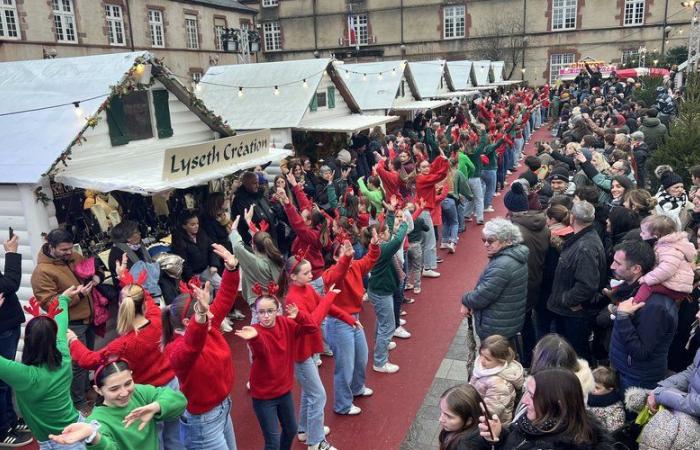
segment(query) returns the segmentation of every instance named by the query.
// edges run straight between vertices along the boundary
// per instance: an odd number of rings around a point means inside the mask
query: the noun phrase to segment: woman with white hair
[[[490,260],[482,273],[474,289],[463,295],[461,313],[466,316],[474,314],[475,318],[476,333],[482,340],[489,336],[499,334],[511,340],[522,330],[526,308],[528,273],[528,248],[522,244],[523,238],[520,230],[514,223],[502,218],[496,218],[486,223],[482,233],[482,239]]]

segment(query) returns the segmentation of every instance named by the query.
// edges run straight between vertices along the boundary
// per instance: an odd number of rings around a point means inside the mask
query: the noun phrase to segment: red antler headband
[[[35,297],[31,297],[28,306],[24,306],[24,310],[33,316],[32,320],[39,317],[47,317],[52,320],[55,320],[55,317],[63,311],[63,309],[59,307],[58,299],[55,297],[48,302],[47,308],[47,312],[44,314],[39,303]]]
[[[95,384],[99,379],[100,375],[105,368],[110,365],[118,362],[122,361],[128,365],[130,365],[129,361],[121,356],[124,352],[126,347],[126,341],[125,341],[118,352],[111,354],[100,354],[100,364],[95,371],[94,376]]]
[[[304,250],[299,249],[295,254],[294,256],[296,260],[296,261],[291,267],[289,271],[290,274],[294,272],[301,262],[304,261],[307,255],[310,248],[308,245]]]
[[[196,276],[190,279],[187,284],[181,281],[179,283],[179,288],[181,293],[189,295],[185,302],[185,306],[181,314],[181,320],[187,319],[187,313],[191,305],[193,298],[194,292],[194,288],[201,288],[201,280]]]
[[[265,288],[259,283],[255,283],[251,289],[255,293],[257,297],[261,297],[265,295],[272,297],[276,299],[276,295],[279,291],[279,286],[271,280]]]
[[[258,228],[254,222],[250,221],[252,222],[249,224],[249,229],[252,235],[255,235],[258,231],[267,232],[269,228],[269,224],[266,220],[261,220]]]
[[[134,285],[139,286],[142,290],[144,294],[144,299],[149,299],[153,301],[152,295],[148,290],[144,288],[144,284],[147,279],[148,274],[146,270],[140,272],[138,279],[134,281],[133,274],[129,270],[125,270],[119,279],[121,287],[124,288],[130,285]],[[121,303],[121,296],[120,301]]]

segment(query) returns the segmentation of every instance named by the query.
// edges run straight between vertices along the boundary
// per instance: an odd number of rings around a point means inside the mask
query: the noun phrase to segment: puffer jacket
[[[581,384],[584,400],[584,402],[587,402],[589,394],[592,393],[595,387],[595,381],[593,376],[592,371],[588,363],[585,359],[578,358],[578,369],[574,372]]]
[[[659,387],[654,390],[655,399],[659,405],[700,418],[700,351],[699,349],[692,364],[685,370],[667,378],[659,382]]]
[[[513,417],[513,412],[516,395],[521,390],[524,383],[524,373],[522,365],[515,360],[491,369],[484,368],[481,363],[481,357],[477,357],[474,365],[472,377],[469,382],[478,392],[486,404],[491,415],[496,414],[503,423],[507,423],[511,421]]]
[[[641,277],[638,282],[650,285],[656,285],[661,284],[665,287],[675,291],[688,293],[692,292],[694,275],[695,262],[697,255],[697,251],[694,246],[688,239],[688,235],[684,232],[676,232],[659,238],[654,247],[656,258],[656,265],[652,270]]]
[[[696,450],[700,448],[700,426],[697,418],[678,411],[663,409],[652,416],[651,420],[645,425],[639,438],[639,449],[648,450]]]
[[[661,145],[665,142],[668,135],[668,131],[666,127],[658,118],[644,117],[642,120],[642,124],[638,130],[644,133],[644,141],[647,145],[650,153],[652,153]]]
[[[559,258],[552,287],[552,291],[547,302],[547,308],[554,313],[564,316],[573,317],[587,317],[593,308],[592,301],[605,285],[607,272],[607,260],[603,245],[593,226],[589,226],[567,238]]]
[[[521,244],[516,244],[505,248],[493,255],[480,277],[474,290],[465,294],[462,298],[462,304],[472,310],[475,317],[475,325],[478,336],[483,339],[491,335],[498,334],[510,339],[522,330],[526,309],[528,271],[527,264],[529,252],[527,247]]]
[[[550,232],[546,225],[546,220],[544,212],[534,211],[529,211],[525,212],[512,214],[511,221],[518,226],[523,236],[523,244],[528,247],[529,251],[528,262],[528,277],[527,308],[530,309],[534,307],[539,297],[543,276],[543,271],[545,259],[550,243]]]

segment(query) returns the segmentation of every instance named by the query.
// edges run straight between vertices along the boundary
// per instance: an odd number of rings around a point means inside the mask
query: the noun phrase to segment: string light
[[[308,84],[306,80],[307,79],[303,79],[303,86],[304,88],[308,88]]]
[[[345,71],[345,78],[348,79],[350,78],[350,71],[346,70]]]
[[[380,72],[378,75],[378,79],[381,80],[383,80],[383,74]]]
[[[396,72],[396,68],[393,68],[392,71],[392,76],[396,76],[397,70]]]
[[[241,87],[239,87],[238,91],[238,95],[239,97],[243,97],[243,88]]]
[[[363,75],[363,81],[367,81],[367,75],[365,72]]]
[[[201,92],[202,88],[200,83],[195,83],[195,92]]]
[[[275,85],[274,90],[274,94],[275,96],[279,96],[280,92],[279,93],[279,89],[277,85]]]
[[[134,70],[135,74],[140,75],[144,72],[145,68],[144,64],[138,63],[140,64],[137,64]]]
[[[73,104],[75,108],[74,112],[77,117],[82,117],[83,115],[83,111],[81,107],[80,106],[80,102],[78,101],[74,102],[73,103]]]

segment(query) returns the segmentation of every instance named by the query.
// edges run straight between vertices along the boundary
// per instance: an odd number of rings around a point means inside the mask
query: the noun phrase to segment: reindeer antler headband
[[[122,361],[129,365],[130,365],[129,361],[121,356],[125,351],[127,343],[124,341],[121,346],[121,347],[117,352],[109,354],[104,353],[100,355],[100,364],[95,371],[94,376],[95,384],[100,376],[100,375],[105,368],[110,365]]]
[[[258,231],[267,232],[269,228],[269,223],[265,220],[264,219],[260,221],[259,227],[253,222],[251,221],[249,225],[249,229],[251,233],[251,235],[255,235]]]
[[[33,317],[30,321],[35,319],[39,317],[47,317],[50,319],[55,321],[55,317],[63,311],[63,309],[59,307],[58,299],[55,297],[48,302],[47,308],[47,312],[44,314],[39,303],[35,297],[31,297],[28,306],[24,306],[24,310],[33,316]]]
[[[251,289],[257,297],[261,297],[265,295],[277,299],[276,295],[279,291],[279,286],[271,280],[265,288],[259,283],[255,283]]]
[[[195,288],[201,288],[201,282],[200,278],[195,276],[190,279],[187,284],[181,281],[180,280],[179,285],[180,292],[189,296],[185,301],[185,306],[182,311],[181,316],[181,320],[187,319],[187,313],[190,307],[193,300]]]
[[[289,270],[289,274],[294,273],[294,272],[299,265],[300,265],[302,261],[304,261],[309,251],[310,247],[311,246],[307,246],[304,250],[299,249],[295,254],[294,257],[296,261],[292,265]]]

